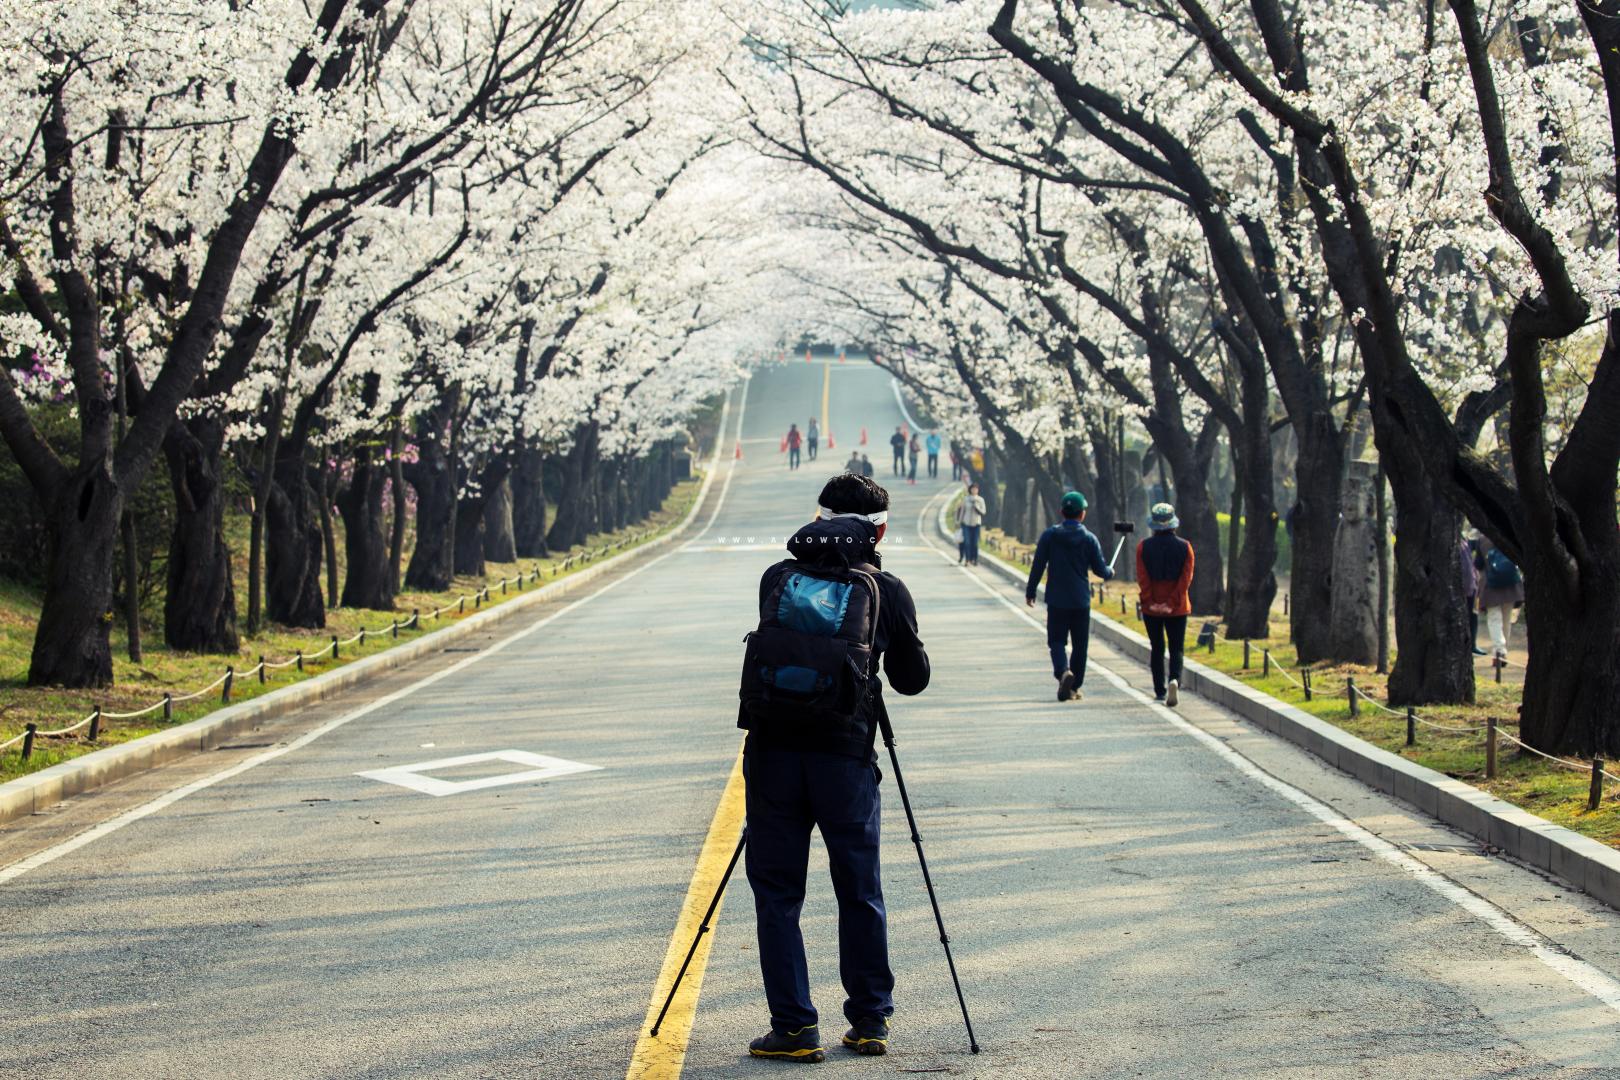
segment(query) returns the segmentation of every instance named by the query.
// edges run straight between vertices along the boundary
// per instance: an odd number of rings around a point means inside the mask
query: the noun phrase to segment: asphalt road
[[[747,387],[739,464],[725,463],[688,541],[615,576],[585,603],[553,604],[476,642],[483,658],[412,691],[412,672],[290,718],[262,738],[283,743],[384,692],[402,696],[287,753],[196,791],[0,886],[0,1077],[622,1077],[740,737],[733,725],[740,636],[754,623],[756,578],[867,426],[882,481],[898,410],[886,376],[866,366],[798,362],[760,372]],[[1497,857],[1196,700],[1184,703],[1181,724],[1139,697],[1144,674],[1099,649],[1081,704],[1056,703],[1042,637],[1004,583],[954,566],[918,525],[950,484],[896,484],[885,565],[909,581],[936,676],[927,694],[893,704],[900,750],[984,1054],[970,1057],[892,779],[885,782],[885,868],[898,989],[893,1054],[877,1060],[833,1052],[822,1071],[1030,1077],[1620,1077],[1620,1000],[1601,997],[1620,968],[1620,915]],[[739,879],[718,923],[684,1067],[686,1077],[752,1077],[791,1067],[747,1059],[746,1041],[765,1029],[746,884]],[[256,752],[250,743],[179,764],[0,831],[0,866]],[[596,766],[594,770],[437,796],[359,774],[505,750]],[[804,921],[826,1038],[841,1033],[834,904],[818,854]],[[819,412],[825,378],[835,447],[791,473],[777,444],[788,423]],[[535,767],[508,760],[435,768],[433,777],[458,783]],[[1357,839],[1360,826],[1420,860],[1392,861]]]

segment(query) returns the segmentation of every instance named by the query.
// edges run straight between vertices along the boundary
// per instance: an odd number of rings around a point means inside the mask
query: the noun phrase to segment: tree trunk
[[[1271,607],[1278,589],[1274,571],[1277,555],[1276,529],[1277,519],[1272,502],[1273,480],[1268,426],[1261,411],[1258,424],[1252,424],[1246,415],[1242,446],[1234,461],[1234,510],[1243,517],[1242,540],[1233,569],[1234,585],[1228,598],[1229,610],[1225,634],[1229,640],[1269,638]]]
[[[418,460],[403,467],[404,474],[415,490],[417,498],[416,525],[416,541],[406,574],[405,583],[408,588],[432,592],[445,590],[453,583],[455,484],[444,449],[436,438],[423,435],[418,437]]]
[[[138,540],[133,516],[126,511],[121,517],[120,527],[123,562],[124,599],[128,658],[133,663],[139,664],[143,662],[139,568]]]
[[[408,511],[408,503],[403,462],[403,437],[401,419],[395,415],[389,463],[389,486],[392,504],[392,517],[390,530],[388,582],[390,605],[400,589]]]
[[[484,516],[486,499],[481,495],[476,497],[464,497],[458,500],[456,506],[454,532],[455,539],[453,564],[456,575],[482,576],[486,573],[484,543]]]
[[[590,534],[595,512],[593,504],[596,467],[596,423],[592,422],[578,426],[573,446],[562,460],[562,486],[552,524],[547,536],[547,543],[550,548],[560,551],[566,550],[584,541]]]
[[[1333,417],[1325,413],[1294,420],[1299,439],[1299,453],[1296,465],[1297,500],[1292,517],[1292,561],[1290,569],[1290,633],[1301,665],[1337,659],[1333,652],[1330,618],[1334,584],[1332,579],[1334,542],[1340,509],[1344,445]]]
[[[341,602],[343,607],[391,611],[394,606],[394,572],[388,540],[384,531],[384,488],[388,485],[390,467],[377,459],[375,447],[367,444],[358,449],[350,484],[337,494],[336,503],[345,525],[346,570]]]
[[[484,509],[484,554],[488,560],[498,563],[512,563],[517,561],[514,528],[512,489],[509,478],[502,481],[487,497]]]
[[[113,597],[113,570],[123,498],[103,459],[78,466],[58,491],[52,493],[45,508],[51,544],[44,601],[34,640],[28,678],[29,686],[103,687],[112,684],[112,661],[109,637]]]
[[[1377,660],[1376,597],[1377,582],[1374,491],[1371,485],[1375,469],[1366,461],[1351,462],[1350,475],[1343,489],[1344,501],[1336,536],[1332,597],[1328,620],[1330,627],[1329,643],[1332,655],[1337,661],[1372,666]],[[1455,571],[1455,553],[1454,549],[1452,566]]]
[[[325,626],[325,606],[321,588],[323,540],[316,494],[310,486],[304,448],[284,441],[276,459],[266,514],[266,607],[269,620],[286,626],[315,629]]]
[[[318,497],[317,507],[324,554],[326,577],[326,603],[331,606],[338,606],[340,602],[335,532],[331,511],[335,500],[336,471],[328,459],[329,451],[322,449],[321,454],[324,463],[314,472],[315,490]]]
[[[1394,585],[1395,656],[1387,687],[1391,705],[1473,702],[1476,697],[1468,598],[1464,595],[1459,562],[1462,522],[1459,512],[1449,503],[1435,498],[1435,487],[1423,468],[1417,448],[1392,432],[1392,440],[1379,439],[1385,465],[1396,514]]]
[[[177,512],[167,563],[164,635],[166,644],[173,649],[196,652],[235,653],[241,647],[236,622],[234,587],[230,554],[224,538],[223,424],[217,418],[199,416],[173,424],[163,443]]]
[[[511,483],[514,551],[517,556],[527,558],[543,558],[549,554],[546,543],[547,519],[547,507],[543,479],[545,456],[540,450],[525,448],[518,452],[515,471]]]

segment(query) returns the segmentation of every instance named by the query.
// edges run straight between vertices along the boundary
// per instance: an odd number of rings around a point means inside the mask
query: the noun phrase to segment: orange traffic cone
[[[740,462],[743,458],[743,454],[740,439],[735,444],[734,459]]]
[[[841,364],[845,363],[846,361],[845,353],[841,350],[839,354],[838,361]]]
[[[827,446],[829,450],[835,449],[835,441],[830,429],[827,436]]]
[[[860,431],[860,436],[859,445],[863,446],[868,445],[868,435],[867,428],[863,426]]]
[[[811,362],[812,360],[811,350],[807,347],[805,355],[805,362]]]
[[[779,452],[785,453],[788,448],[788,439],[784,436],[781,441]]]

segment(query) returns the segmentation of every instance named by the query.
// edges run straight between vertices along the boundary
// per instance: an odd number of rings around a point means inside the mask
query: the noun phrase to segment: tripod
[[[971,1053],[978,1054],[980,1049],[974,1034],[945,928],[924,853],[920,836],[899,765],[892,728],[886,715],[879,711],[879,723],[910,828],[911,837],[916,849],[924,881],[930,900],[951,976],[969,1038]],[[710,930],[710,923],[748,838],[746,826],[685,959],[673,982],[665,1002],[649,1033],[656,1037],[681,982],[704,934]]]

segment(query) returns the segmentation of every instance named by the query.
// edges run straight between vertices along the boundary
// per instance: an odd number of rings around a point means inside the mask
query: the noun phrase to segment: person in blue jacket
[[[1061,498],[1062,521],[1044,531],[1038,541],[1026,590],[1026,605],[1033,607],[1041,580],[1046,574],[1047,636],[1055,677],[1059,681],[1058,701],[1081,700],[1088,648],[1090,600],[1088,570],[1106,582],[1115,575],[1103,559],[1100,540],[1083,525],[1088,502],[1082,493],[1070,490]],[[1072,655],[1067,649],[1072,639]]]

